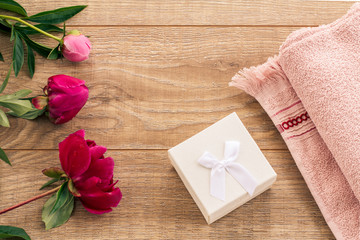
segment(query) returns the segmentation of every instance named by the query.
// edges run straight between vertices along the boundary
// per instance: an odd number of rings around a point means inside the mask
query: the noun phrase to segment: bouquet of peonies
[[[0,14],[0,31],[8,33],[13,44],[13,54],[9,70],[3,82],[0,87],[0,95],[6,87],[13,68],[15,76],[17,76],[24,64],[24,46],[26,46],[27,56],[27,65],[31,79],[35,72],[35,52],[44,57],[55,60],[64,57],[69,60],[75,62],[79,62],[88,59],[90,53],[91,45],[89,39],[77,30],[73,30],[66,34],[66,30],[65,21],[82,11],[87,6],[75,6],[42,12],[28,17],[26,10],[19,4],[12,0],[0,0],[0,8],[11,12],[21,16],[5,15]],[[45,114],[56,124],[64,123],[72,119],[80,110],[84,105],[88,97],[88,92],[84,81],[63,75],[57,75],[49,78],[48,84],[44,89],[45,96],[40,96],[33,98],[27,96],[32,92],[26,89],[10,94],[0,96],[0,106],[11,110],[6,113],[0,109],[0,125],[4,127],[9,127],[10,125],[6,115],[10,115],[31,120]],[[30,38],[35,34],[39,34],[57,41],[57,45],[54,48],[38,43]],[[0,148],[0,159],[10,164],[5,152]],[[50,33],[54,32],[61,32],[62,39]],[[2,55],[0,48],[0,61],[5,61]],[[63,28],[54,25],[63,23]],[[31,22],[38,23],[33,25]]]
[[[91,47],[90,40],[76,29],[66,33],[65,21],[82,11],[87,6],[72,6],[44,12],[29,16],[24,8],[14,0],[0,0],[0,9],[8,11],[11,15],[0,15],[0,31],[8,34],[13,44],[13,55],[9,65],[10,67],[0,87],[0,127],[10,127],[7,115],[25,119],[32,120],[44,114],[55,124],[63,124],[75,117],[86,103],[89,95],[89,91],[83,80],[65,75],[57,75],[49,77],[47,83],[43,89],[43,93],[29,98],[30,90],[23,89],[11,94],[1,95],[6,87],[13,69],[16,78],[23,66],[25,51],[27,52],[27,65],[31,79],[35,72],[35,52],[39,55],[48,59],[55,60],[63,57],[73,62],[80,62],[88,59]],[[62,168],[52,167],[43,170],[43,174],[51,178],[41,189],[46,188],[56,182],[63,182],[60,185],[46,192],[20,203],[0,211],[1,214],[48,195],[53,194],[44,205],[42,213],[42,219],[47,230],[61,225],[68,220],[73,210],[74,202],[74,197],[79,199],[87,211],[96,214],[101,214],[109,212],[118,205],[122,197],[120,189],[114,185],[118,182],[113,180],[114,160],[110,157],[104,157],[107,148],[97,145],[93,140],[84,140],[85,130],[79,130],[69,136],[59,144],[59,157]],[[25,239],[31,239],[23,229],[10,226],[0,226],[0,238],[17,237]],[[41,34],[45,37],[53,39],[57,42],[56,46],[50,47],[31,40],[33,34]],[[0,147],[0,159],[11,165],[9,160],[4,151]],[[5,61],[0,51],[0,61]],[[61,28],[57,24],[62,24]],[[3,109],[8,109],[7,113]]]

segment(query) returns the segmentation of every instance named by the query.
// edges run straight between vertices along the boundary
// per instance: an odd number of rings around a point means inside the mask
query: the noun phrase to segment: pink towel
[[[279,56],[269,59],[265,64],[240,71],[232,80],[230,84],[244,90],[256,98],[272,119],[285,141],[295,161],[329,226],[337,239],[360,239],[360,114],[360,3],[355,3],[346,15],[332,23],[314,28],[306,28],[296,31],[290,35],[280,48]]]

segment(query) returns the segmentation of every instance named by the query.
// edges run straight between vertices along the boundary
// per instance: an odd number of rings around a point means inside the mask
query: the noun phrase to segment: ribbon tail
[[[211,170],[210,188],[210,192],[212,196],[217,198],[223,201],[225,201],[225,176],[226,172],[224,168],[225,167],[216,167]]]
[[[241,164],[232,162],[231,164],[230,162],[226,168],[230,175],[232,175],[241,185],[249,194],[251,196],[253,195],[258,184],[256,180],[250,172],[244,167]]]

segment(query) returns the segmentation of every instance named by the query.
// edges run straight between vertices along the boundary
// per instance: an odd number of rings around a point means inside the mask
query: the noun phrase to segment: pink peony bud
[[[105,147],[97,145],[93,140],[84,140],[85,130],[80,130],[70,135],[59,144],[59,156],[62,168],[66,174],[70,179],[68,187],[74,196],[79,198],[84,207],[91,213],[98,214],[106,213],[112,211],[112,207],[116,207],[119,203],[122,197],[122,193],[118,187],[114,187],[118,181],[114,182],[113,178],[114,160],[110,157],[103,157],[107,149]]]
[[[75,30],[72,30],[69,34],[65,36],[63,40],[62,53],[64,57],[73,62],[80,62],[88,59],[90,53],[91,45],[90,41],[86,36],[82,35],[79,31]]]
[[[85,81],[70,76],[64,75],[56,75],[48,78],[48,85],[44,87],[44,91],[48,98],[47,102],[49,115],[50,120],[56,124],[60,124],[65,123],[71,120],[82,108],[85,104],[88,98],[88,89],[85,85]],[[33,105],[39,109],[44,108],[43,103],[47,101],[43,100],[44,96],[38,96],[32,100]]]

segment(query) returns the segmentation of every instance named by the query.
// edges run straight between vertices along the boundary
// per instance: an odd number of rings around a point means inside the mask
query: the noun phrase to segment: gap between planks
[[[317,27],[320,25],[69,25],[71,24],[65,26],[68,28],[71,27],[78,27],[85,28],[90,27],[88,28],[95,27],[101,28],[101,27],[105,28],[116,27],[126,27],[143,28],[148,27],[146,28],[153,27],[163,27],[172,28],[185,27],[183,28],[190,27],[196,27],[200,28],[203,27],[207,28],[211,27],[218,28],[224,28],[241,27],[248,28],[252,27],[257,28],[255,27],[264,28],[274,28],[295,27],[301,28],[306,27]]]
[[[123,149],[107,149],[107,151],[166,151],[170,149],[168,148],[150,149],[145,149],[141,148],[137,149],[129,149],[125,148]],[[9,152],[24,151],[58,151],[58,149],[2,149],[5,151]],[[261,151],[268,152],[289,152],[289,150],[287,149],[260,149]]]

